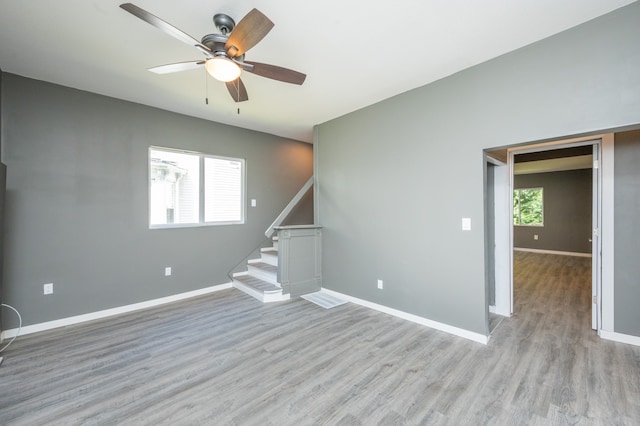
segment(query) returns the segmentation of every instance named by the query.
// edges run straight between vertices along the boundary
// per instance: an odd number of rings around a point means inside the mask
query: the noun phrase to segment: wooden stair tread
[[[265,294],[282,292],[282,288],[274,284],[268,282],[259,278],[249,275],[240,275],[238,276],[234,276],[234,280],[251,287]]]

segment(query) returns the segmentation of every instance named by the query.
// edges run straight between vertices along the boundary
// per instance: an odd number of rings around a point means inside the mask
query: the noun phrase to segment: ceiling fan
[[[154,67],[148,70],[158,74],[163,74],[190,70],[204,66],[208,73],[216,79],[225,83],[230,95],[237,103],[248,100],[247,91],[240,77],[241,73],[245,71],[264,77],[288,83],[302,85],[307,75],[293,70],[273,65],[245,60],[245,52],[250,49],[263,39],[275,24],[262,13],[254,8],[236,24],[233,19],[223,13],[214,15],[213,20],[220,33],[204,35],[200,42],[179,29],[150,13],[131,3],[124,3],[119,6],[126,11],[173,37],[200,50],[205,56],[204,60],[199,60],[176,63]]]

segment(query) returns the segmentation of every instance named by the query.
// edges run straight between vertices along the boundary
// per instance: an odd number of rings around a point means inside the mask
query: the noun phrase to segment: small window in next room
[[[244,213],[245,163],[243,159],[220,157],[193,152],[182,151],[165,148],[151,147],[149,151],[149,222],[151,228],[232,224],[244,223]]]
[[[513,220],[514,225],[519,226],[543,226],[543,188],[525,188],[514,190],[513,199],[514,199]]]

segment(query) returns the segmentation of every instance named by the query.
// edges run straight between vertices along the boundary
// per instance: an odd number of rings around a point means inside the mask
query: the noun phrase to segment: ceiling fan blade
[[[253,66],[252,70],[247,68],[245,70],[254,74],[264,77],[292,84],[302,85],[306,78],[305,74],[289,69],[273,65],[249,61],[244,61],[245,64],[248,64]]]
[[[239,78],[235,80],[225,83],[228,90],[231,96],[235,102],[242,102],[248,100],[248,95],[245,87],[241,79]]]
[[[131,3],[125,3],[120,5],[120,7],[133,15],[155,27],[167,34],[206,53],[211,51],[208,47],[204,45],[197,40],[177,28],[154,15],[146,11]]]
[[[176,63],[158,66],[147,69],[153,73],[160,74],[165,74],[178,72],[190,70],[199,68],[205,64],[205,60],[201,60],[197,61],[192,61]]]
[[[233,57],[240,56],[257,44],[261,40],[262,40],[273,27],[274,23],[260,11],[254,8],[244,17],[240,20],[230,34],[225,46],[227,53]]]

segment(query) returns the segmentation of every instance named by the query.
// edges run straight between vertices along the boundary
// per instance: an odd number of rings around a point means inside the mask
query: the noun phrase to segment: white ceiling
[[[237,104],[229,96],[223,83],[208,79],[209,105],[205,105],[206,89],[204,69],[157,76],[146,69],[154,66],[203,58],[200,52],[136,18],[118,7],[122,0],[0,0],[0,67],[3,71],[131,101],[205,119],[311,142],[313,126],[395,95],[426,84],[569,28],[632,2],[625,0],[401,0],[386,2],[332,0],[314,1],[286,0],[223,0],[206,2],[199,0],[133,0],[134,4],[163,19],[199,40],[203,35],[217,32],[212,20],[214,13],[226,13],[238,21],[255,6],[276,24],[270,33],[246,55],[248,60],[270,63],[307,73],[307,79],[302,86],[290,85],[246,73],[242,77],[249,94],[249,101]]]

